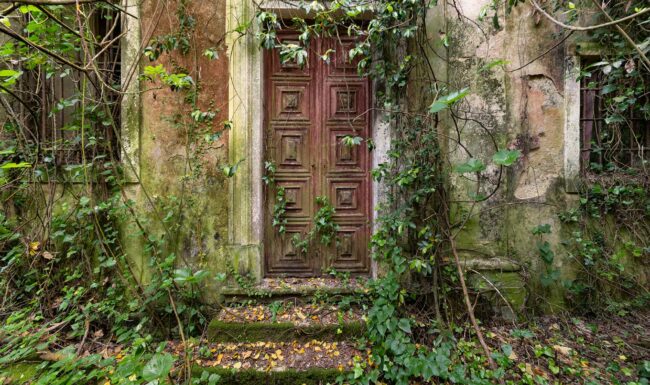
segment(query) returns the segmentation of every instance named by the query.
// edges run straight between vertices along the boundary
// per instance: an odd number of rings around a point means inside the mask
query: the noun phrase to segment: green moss
[[[20,363],[11,364],[4,367],[0,367],[0,384],[9,384],[16,385],[30,383],[36,379],[38,370],[37,367],[39,363],[35,362],[22,362]]]
[[[290,385],[295,384],[318,385],[331,384],[336,383],[336,378],[346,373],[336,369],[318,368],[313,368],[303,371],[293,370],[289,370],[273,372],[268,372],[253,370],[238,370],[219,368],[210,368],[194,367],[193,371],[195,376],[200,376],[204,371],[217,374],[221,377],[219,384],[236,385]]]
[[[514,319],[524,308],[528,293],[521,275],[517,272],[506,272],[489,271],[480,273],[482,275],[474,274],[470,275],[470,283],[474,289],[482,293],[488,303],[483,305],[488,305],[491,309],[490,313],[502,318],[509,319]]]
[[[307,340],[316,339],[343,340],[363,335],[364,330],[364,326],[361,322],[348,323],[341,325],[316,325],[303,327],[299,327],[291,323],[233,323],[213,320],[208,327],[208,339],[213,342],[242,342],[265,341]]]

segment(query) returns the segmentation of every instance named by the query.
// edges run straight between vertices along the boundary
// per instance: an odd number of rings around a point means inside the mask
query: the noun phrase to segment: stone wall
[[[508,15],[503,4],[498,11],[498,27],[494,22],[489,0],[460,0],[434,10],[446,14],[446,31],[449,41],[447,74],[452,90],[470,86],[471,93],[459,106],[456,120],[449,116],[445,118],[447,140],[452,165],[462,163],[471,157],[480,158],[488,167],[481,175],[480,194],[490,198],[485,201],[473,204],[471,197],[477,186],[475,174],[451,175],[452,198],[455,202],[453,216],[457,219],[467,218],[467,225],[459,235],[459,248],[470,272],[474,272],[473,283],[491,297],[494,308],[505,315],[530,307],[552,312],[564,309],[562,282],[573,279],[576,268],[563,244],[572,231],[562,224],[557,215],[576,205],[579,198],[572,187],[579,147],[579,126],[572,123],[579,108],[579,87],[574,59],[577,42],[587,41],[589,36],[577,33],[565,40],[566,33],[540,15],[527,3],[516,5]],[[542,287],[539,280],[546,268],[537,251],[537,238],[530,233],[533,227],[549,223],[552,233],[543,238],[551,244],[556,256],[551,268],[561,273],[552,287]],[[490,164],[492,155],[499,149],[520,149],[523,156],[514,166],[503,170],[501,177],[499,167]],[[504,65],[487,66],[497,60]],[[481,21],[481,12],[486,9],[487,13]],[[511,302],[506,305],[503,296]]]

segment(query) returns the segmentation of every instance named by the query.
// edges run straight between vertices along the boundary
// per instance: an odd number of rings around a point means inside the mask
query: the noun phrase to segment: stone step
[[[302,370],[261,371],[257,370],[236,370],[220,368],[216,367],[212,368],[203,368],[195,366],[193,369],[195,378],[200,378],[206,371],[208,375],[215,374],[219,376],[218,385],[330,385],[337,384],[337,378],[340,376],[345,376],[348,372],[342,372],[336,369],[326,368],[313,368]]]
[[[359,309],[351,308],[344,311],[334,305],[318,304],[298,304],[291,302],[282,302],[278,301],[271,304],[248,305],[224,307],[212,321],[208,328],[208,340],[215,342],[285,341],[319,339],[327,339],[335,341],[350,340],[362,335],[364,330],[363,314]]]
[[[248,385],[275,384],[279,385],[292,384],[335,384],[338,376],[344,376],[352,370],[354,363],[363,360],[367,360],[367,353],[357,349],[352,342],[333,342],[314,339],[306,342],[293,341],[289,342],[259,341],[255,342],[223,343],[211,343],[202,347],[200,351],[196,352],[196,359],[193,369],[195,376],[200,377],[205,372],[218,374],[221,378],[219,384],[235,384]]]
[[[222,288],[221,293],[225,303],[238,303],[247,302],[253,300],[257,302],[271,302],[277,300],[285,300],[292,299],[298,302],[308,302],[315,298],[328,298],[339,297],[347,295],[355,295],[362,296],[366,293],[365,284],[367,279],[359,277],[354,277],[349,279],[329,278],[267,278],[263,279],[257,284],[249,287],[229,286]]]

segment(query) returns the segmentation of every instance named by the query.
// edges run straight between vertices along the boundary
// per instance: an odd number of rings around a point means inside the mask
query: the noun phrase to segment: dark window
[[[615,95],[604,91],[605,83],[605,78],[601,69],[592,69],[590,77],[583,77],[581,81],[581,111],[580,118],[581,140],[581,169],[583,173],[638,169],[642,169],[647,166],[650,159],[650,121],[638,107],[648,104],[647,94],[633,106],[624,111],[611,112],[614,105],[612,99]]]
[[[119,13],[107,8],[97,8],[93,10],[85,27],[93,30],[94,41],[85,42],[95,57],[95,68],[85,74],[68,66],[63,72],[48,73],[43,67],[26,69],[27,81],[24,86],[24,92],[38,119],[34,124],[30,135],[38,146],[38,160],[42,162],[66,165],[82,163],[82,153],[88,161],[104,159],[119,159],[118,136],[120,124],[120,100],[121,66],[120,39],[122,32]],[[82,131],[81,106],[82,96],[85,100],[84,107],[84,126]],[[80,64],[83,50],[79,49],[78,57],[74,61]],[[86,88],[82,95],[84,77]],[[86,144],[82,152],[82,143]]]

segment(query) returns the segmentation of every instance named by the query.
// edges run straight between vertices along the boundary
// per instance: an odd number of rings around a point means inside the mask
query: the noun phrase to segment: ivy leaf
[[[33,166],[30,163],[26,162],[14,163],[16,162],[8,162],[3,164],[0,167],[0,169],[6,169],[25,168],[29,168]]]
[[[603,95],[616,91],[618,87],[614,84],[607,84],[602,88],[602,92],[601,92]]]
[[[494,154],[492,159],[495,164],[502,166],[510,166],[516,162],[521,156],[521,152],[518,150],[501,150]]]
[[[145,381],[149,382],[165,378],[169,373],[173,365],[174,359],[170,354],[155,354],[151,359],[144,367],[142,371],[142,377]]]
[[[463,89],[451,93],[447,95],[441,97],[436,100],[432,104],[429,108],[429,112],[433,114],[441,111],[451,106],[458,101],[462,99],[469,94],[469,88],[463,88]]]
[[[412,333],[411,332],[411,328],[409,320],[404,318],[401,318],[398,323],[398,327],[403,331],[408,334]]]
[[[510,63],[509,61],[502,59],[497,59],[487,63],[479,69],[478,73],[488,72],[492,69],[498,66],[504,66]]]
[[[540,280],[543,287],[548,287],[552,285],[559,278],[560,274],[559,270],[554,270],[549,273],[545,273],[541,276]]]
[[[554,257],[554,252],[552,251],[550,243],[546,241],[538,245],[538,249],[540,256],[547,265],[551,265],[553,263]]]
[[[616,123],[621,123],[625,122],[625,118],[624,118],[619,114],[612,114],[614,115],[610,115],[605,118],[605,123],[609,125],[609,124]]]
[[[551,228],[550,224],[541,224],[543,225],[539,225],[532,229],[532,234],[537,235],[546,234],[550,234],[551,232]]]
[[[210,274],[204,270],[199,270],[194,273],[188,268],[183,268],[181,269],[176,269],[174,272],[174,281],[180,284],[186,284],[184,283],[194,284],[198,283],[208,276]]]
[[[219,58],[219,55],[217,49],[213,47],[212,47],[204,50],[203,55],[204,56],[211,60],[214,60]]]
[[[470,158],[466,163],[460,164],[455,167],[455,172],[460,174],[469,173],[475,173],[483,171],[487,168],[480,159]]]
[[[225,175],[229,178],[234,176],[240,163],[245,159],[241,159],[236,163],[232,165],[228,164],[222,166],[222,170]]]

